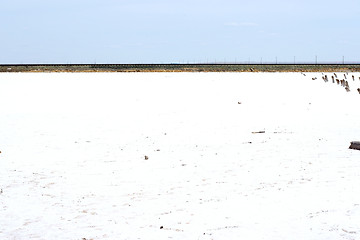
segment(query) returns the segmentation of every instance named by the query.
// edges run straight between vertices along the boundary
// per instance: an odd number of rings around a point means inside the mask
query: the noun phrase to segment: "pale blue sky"
[[[360,0],[333,1],[329,0],[275,0],[271,1],[259,0],[239,1],[231,0],[64,0],[0,0],[0,63],[122,63],[225,62],[275,62],[295,62],[307,61],[314,62],[316,57],[318,62],[327,61],[341,61],[344,55],[346,62],[355,61],[360,63]]]

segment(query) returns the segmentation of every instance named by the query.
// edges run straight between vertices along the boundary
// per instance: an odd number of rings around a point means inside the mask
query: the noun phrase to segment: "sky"
[[[0,0],[0,64],[79,63],[248,63],[261,63],[340,62],[360,62],[360,0],[333,1],[329,0],[270,0],[183,0],[179,1],[169,0],[20,0]]]

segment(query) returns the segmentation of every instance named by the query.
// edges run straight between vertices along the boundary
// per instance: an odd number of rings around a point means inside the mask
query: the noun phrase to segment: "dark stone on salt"
[[[351,143],[349,147],[349,149],[360,150],[360,141],[355,141],[351,142]]]

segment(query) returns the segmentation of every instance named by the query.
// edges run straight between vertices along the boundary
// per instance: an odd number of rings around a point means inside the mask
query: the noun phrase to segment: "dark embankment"
[[[334,72],[344,71],[360,72],[360,64],[2,64],[0,67],[0,72]]]

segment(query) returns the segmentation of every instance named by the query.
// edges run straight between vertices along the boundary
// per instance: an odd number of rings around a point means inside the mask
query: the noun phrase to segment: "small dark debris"
[[[349,147],[349,149],[360,150],[360,141],[355,141],[351,142],[351,143]]]
[[[165,227],[161,226],[160,225],[160,229],[163,229]]]
[[[144,159],[145,157],[145,160],[147,160],[149,159],[149,157],[145,155]]]
[[[255,131],[257,132],[252,132],[253,134],[264,133],[266,132],[264,131]]]
[[[238,102],[238,104],[243,104],[240,102]]]

